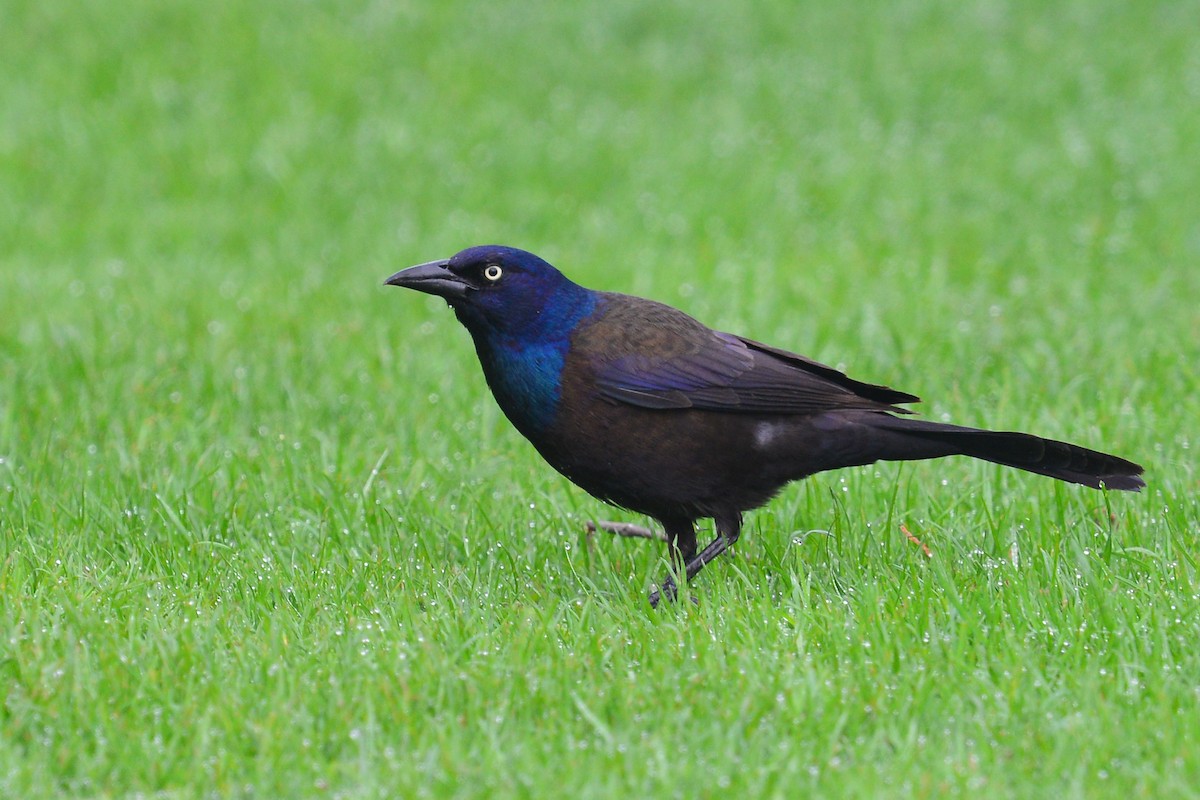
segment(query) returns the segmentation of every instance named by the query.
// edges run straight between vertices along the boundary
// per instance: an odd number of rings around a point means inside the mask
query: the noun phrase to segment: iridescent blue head
[[[561,380],[573,330],[596,309],[598,295],[570,281],[550,264],[531,253],[510,247],[490,245],[465,249],[448,260],[430,262],[405,269],[387,279],[386,284],[409,288],[443,297],[472,336],[488,383],[505,414],[529,438],[553,423],[561,394]]]
[[[387,279],[386,284],[405,287],[443,297],[474,336],[535,340],[560,337],[569,331],[568,326],[579,318],[577,314],[581,305],[590,305],[590,292],[571,282],[554,267],[534,254],[514,248],[496,245],[482,245],[463,250],[447,260],[428,262],[401,271]]]

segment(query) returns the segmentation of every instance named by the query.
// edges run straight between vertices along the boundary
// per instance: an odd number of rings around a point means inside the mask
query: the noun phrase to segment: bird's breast
[[[556,416],[561,393],[561,379],[567,344],[563,342],[545,343],[515,343],[485,344],[478,348],[486,379],[501,409],[515,426],[528,437],[552,424]]]

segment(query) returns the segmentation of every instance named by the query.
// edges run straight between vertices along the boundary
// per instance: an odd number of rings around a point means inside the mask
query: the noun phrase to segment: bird
[[[919,402],[918,396],[852,378],[837,369],[792,352],[708,327],[675,307],[635,296],[585,288],[533,253],[502,245],[482,245],[395,272],[384,283],[442,297],[471,337],[488,386],[504,415],[554,469],[597,499],[657,520],[662,533],[632,525],[604,524],[611,532],[659,537],[668,542],[673,569],[649,594],[650,605],[676,600],[681,582],[689,581],[739,539],[744,513],[768,503],[786,484],[828,470],[888,461],[918,460],[963,455],[1097,489],[1138,491],[1144,487],[1143,466],[1117,456],[1022,432],[984,430],[919,419],[901,405]],[[696,522],[713,519],[715,539],[698,549]]]

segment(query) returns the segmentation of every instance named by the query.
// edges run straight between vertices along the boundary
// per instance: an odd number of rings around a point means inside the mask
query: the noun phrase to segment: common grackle
[[[533,253],[502,246],[477,246],[449,258],[404,269],[385,282],[443,297],[472,336],[486,380],[504,414],[554,468],[598,499],[653,517],[662,525],[679,571],[690,580],[738,538],[744,511],[763,505],[787,483],[825,470],[873,463],[965,455],[1091,487],[1136,491],[1143,487],[1142,466],[1115,456],[1024,433],[988,431],[914,419],[896,404],[918,402],[916,396],[849,378],[840,371],[791,352],[709,328],[677,309],[647,299],[581,288]],[[695,521],[712,517],[718,535],[698,552]],[[676,597],[676,578],[670,574],[649,601]]]

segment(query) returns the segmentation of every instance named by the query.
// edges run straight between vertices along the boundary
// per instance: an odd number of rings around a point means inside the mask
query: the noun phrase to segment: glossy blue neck
[[[525,325],[501,331],[487,324],[482,318],[460,312],[458,316],[471,333],[489,386],[507,417],[527,437],[545,429],[554,422],[562,389],[561,380],[571,336],[577,325],[596,309],[598,294],[565,281]]]

